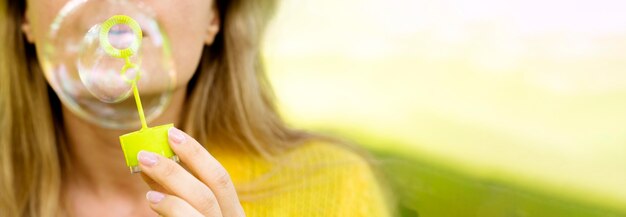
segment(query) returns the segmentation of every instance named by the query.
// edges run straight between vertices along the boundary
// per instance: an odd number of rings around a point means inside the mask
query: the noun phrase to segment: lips
[[[125,25],[115,25],[117,26],[113,26],[109,32],[109,40],[114,47],[119,49],[123,49],[129,47],[134,40],[136,40],[135,34],[129,26]],[[142,29],[142,37],[144,38],[149,37],[148,32]]]

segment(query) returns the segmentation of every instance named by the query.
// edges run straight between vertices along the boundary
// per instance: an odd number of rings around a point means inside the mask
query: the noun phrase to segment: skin
[[[245,216],[230,177],[222,165],[195,140],[180,130],[173,128],[169,130],[170,145],[186,169],[169,159],[147,152],[141,152],[138,157],[142,171],[141,175],[131,175],[126,167],[122,151],[119,147],[118,136],[128,132],[103,128],[81,119],[64,106],[63,115],[69,146],[69,161],[72,166],[65,175],[62,192],[70,213],[77,216]],[[142,2],[153,8],[163,28],[170,36],[179,81],[171,103],[164,113],[151,124],[156,125],[167,123],[179,124],[183,105],[185,101],[185,90],[188,83],[198,65],[204,45],[211,45],[219,29],[219,16],[213,1],[199,0],[173,1],[162,1],[146,0]],[[45,36],[50,22],[68,0],[29,0],[22,29],[28,41],[38,47]]]

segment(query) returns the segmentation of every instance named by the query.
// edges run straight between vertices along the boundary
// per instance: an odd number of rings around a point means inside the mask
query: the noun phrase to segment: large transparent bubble
[[[71,0],[63,7],[51,25],[48,36],[38,52],[47,79],[65,106],[83,118],[92,122],[106,127],[124,129],[140,127],[140,120],[132,86],[135,79],[147,121],[152,120],[161,114],[169,103],[173,90],[176,76],[167,37],[155,18],[154,13],[143,4],[122,0]]]

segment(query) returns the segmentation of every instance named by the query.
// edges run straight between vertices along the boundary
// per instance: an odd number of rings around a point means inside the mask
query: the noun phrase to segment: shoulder
[[[284,165],[298,172],[309,186],[319,197],[323,194],[326,199],[336,205],[340,205],[336,211],[338,216],[371,216],[387,216],[388,207],[386,203],[384,188],[379,181],[374,168],[371,163],[373,160],[356,148],[341,144],[322,141],[312,141],[302,145],[286,154]],[[340,207],[347,208],[342,210]]]
[[[238,193],[248,216],[345,216],[350,217],[373,216],[390,217],[389,205],[381,186],[377,180],[374,170],[370,165],[368,158],[348,146],[336,143],[321,141],[309,141],[277,156],[272,162],[272,168],[255,178],[253,182],[238,186]],[[254,170],[253,166],[248,168]]]
[[[280,164],[286,167],[306,173],[308,171],[318,175],[323,174],[326,178],[331,177],[343,178],[350,177],[347,179],[341,179],[341,181],[346,182],[368,181],[375,182],[374,169],[371,164],[373,159],[367,156],[363,151],[353,147],[339,143],[335,143],[324,141],[310,141],[293,149],[286,153],[280,158],[281,162]]]
[[[306,163],[314,165],[319,164],[331,164],[339,166],[342,165],[346,165],[368,167],[369,163],[368,164],[369,159],[359,150],[344,144],[325,141],[314,140],[305,143],[296,148],[292,149],[283,156],[283,159],[294,161],[298,161],[300,163]]]

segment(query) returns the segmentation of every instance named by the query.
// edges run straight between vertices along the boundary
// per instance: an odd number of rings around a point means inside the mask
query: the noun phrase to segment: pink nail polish
[[[146,199],[150,202],[153,203],[159,203],[165,196],[165,195],[159,192],[155,191],[148,191],[146,195]]]
[[[157,164],[158,160],[158,158],[156,154],[151,152],[145,151],[143,151],[143,150],[139,152],[137,158],[140,163],[147,166],[152,166]]]
[[[171,127],[168,131],[168,136],[171,142],[175,144],[182,144],[185,142],[186,138],[185,133],[180,130],[174,127]]]

